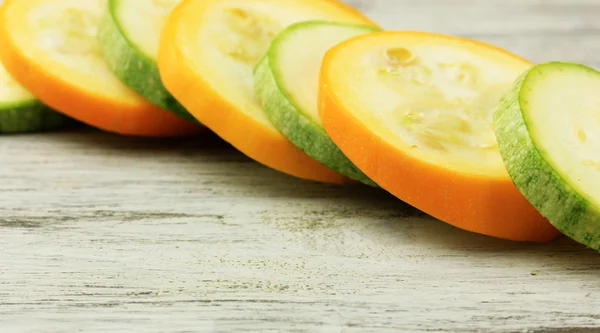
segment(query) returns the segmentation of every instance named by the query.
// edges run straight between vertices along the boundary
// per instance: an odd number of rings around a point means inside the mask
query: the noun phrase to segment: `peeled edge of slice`
[[[201,126],[180,118],[168,111],[159,108],[147,102],[134,106],[116,103],[97,96],[81,87],[66,81],[50,73],[22,52],[13,39],[10,31],[19,27],[7,27],[5,17],[13,1],[20,0],[5,0],[0,9],[0,59],[9,74],[20,84],[34,95],[41,102],[54,110],[81,122],[105,131],[124,135],[156,137],[170,137],[195,135],[204,131]],[[112,117],[108,120],[107,110],[111,110]],[[114,117],[118,113],[120,117]]]
[[[542,155],[531,138],[522,108],[524,95],[529,80],[534,80],[547,67],[557,67],[567,70],[573,69],[587,71],[600,76],[599,72],[587,66],[563,62],[549,62],[534,66],[520,76],[513,87],[507,93],[494,113],[494,124],[501,155],[503,159],[508,172],[516,186],[538,211],[543,215],[559,230],[568,237],[594,250],[600,250],[600,211],[579,194],[573,187],[563,180],[560,176]]]
[[[98,32],[98,38],[100,47],[104,58],[113,72],[123,83],[153,104],[159,107],[172,112],[181,117],[189,121],[198,122],[166,89],[162,83],[158,67],[155,61],[149,58],[139,50],[124,33],[120,23],[117,18],[116,12],[121,0],[108,0],[108,8],[103,17]]]
[[[195,1],[183,1],[174,8],[167,18],[162,30],[159,45],[158,65],[162,80],[168,91],[197,119],[204,125],[245,155],[270,168],[298,178],[326,183],[343,184],[357,182],[330,169],[308,156],[278,132],[263,127],[264,125],[242,112],[222,98],[203,78],[195,73],[192,65],[188,64],[184,52],[177,44],[178,28],[180,17],[190,7],[194,5]],[[336,1],[326,0],[341,6],[346,6]],[[202,98],[198,98],[198,91],[203,91]]]
[[[39,132],[56,129],[75,124],[74,120],[59,113],[51,109],[37,100],[31,100],[27,101],[19,102],[0,103],[0,134],[13,134]]]
[[[530,204],[514,185],[508,175],[503,179],[495,177],[489,179],[456,173],[410,157],[401,149],[392,145],[356,118],[345,108],[333,89],[329,84],[327,68],[337,52],[343,51],[346,44],[359,42],[363,38],[381,34],[409,33],[446,38],[457,38],[466,43],[475,43],[501,50],[483,43],[456,37],[422,32],[406,31],[385,31],[363,36],[359,36],[346,41],[329,50],[324,59],[320,79],[319,102],[319,114],[327,133],[353,163],[384,189],[403,201],[442,221],[461,229],[501,239],[541,243],[550,241],[560,236],[559,232]]]
[[[254,70],[255,89],[265,112],[272,124],[289,140],[308,155],[333,170],[352,179],[374,187],[378,186],[354,165],[348,159],[331,140],[321,126],[315,123],[303,113],[295,103],[287,91],[283,90],[279,78],[280,74],[275,63],[277,56],[277,49],[281,43],[285,41],[285,35],[306,26],[321,25],[333,25],[356,27],[363,27],[366,32],[369,27],[371,31],[379,31],[378,27],[364,25],[346,24],[323,21],[304,21],[287,26],[272,42],[270,48]]]
[[[24,95],[20,91],[16,95],[12,95],[5,94],[3,99],[0,100],[0,134],[13,134],[39,132],[56,129],[75,124],[76,121],[64,115],[53,110],[42,103],[29,93]],[[5,76],[2,81],[6,80],[10,83],[18,84],[3,67],[0,63],[0,75]],[[21,86],[17,91],[24,90]]]

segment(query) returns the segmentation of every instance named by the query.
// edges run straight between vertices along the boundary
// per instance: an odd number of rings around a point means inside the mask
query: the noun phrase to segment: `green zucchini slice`
[[[161,30],[166,17],[170,12],[181,0],[107,0],[108,8],[99,28],[98,38],[103,56],[116,76],[126,85],[152,103],[164,109],[168,110],[185,119],[197,122],[193,116],[167,91],[162,82],[157,65],[158,48]]]
[[[501,154],[508,172],[516,186],[532,204],[543,215],[562,233],[578,242],[596,250],[600,250],[600,72],[583,65],[560,62],[553,62],[536,65],[524,73],[504,98],[494,114],[494,126]]]
[[[353,37],[380,30],[371,26],[355,25],[322,21],[305,21],[291,25],[278,34],[271,44],[269,49],[255,69],[254,74],[255,89],[269,120],[279,132],[308,155],[338,173],[371,186],[378,186],[353,164],[332,141],[323,128],[319,117],[317,104],[319,75],[323,56],[333,46]]]

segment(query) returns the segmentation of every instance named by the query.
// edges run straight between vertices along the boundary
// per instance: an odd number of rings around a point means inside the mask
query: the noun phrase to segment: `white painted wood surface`
[[[122,137],[86,130],[0,138],[0,333],[27,332],[531,332],[600,332],[600,255],[564,238],[549,245],[533,245],[501,241],[458,230],[421,214],[382,192],[359,186],[340,187],[297,180],[260,166],[211,136],[190,140],[147,140]],[[566,60],[600,66],[600,0],[357,0],[350,2],[390,29],[426,30],[472,37],[505,47],[535,61]]]

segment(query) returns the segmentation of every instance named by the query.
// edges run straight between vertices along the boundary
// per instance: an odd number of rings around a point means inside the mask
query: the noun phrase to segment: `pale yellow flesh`
[[[240,111],[252,117],[267,129],[276,131],[267,118],[254,91],[253,68],[265,53],[272,39],[285,27],[296,22],[308,20],[330,20],[351,23],[365,23],[365,19],[356,14],[328,1],[316,0],[298,0],[292,1],[270,0],[224,0],[222,1],[211,1],[206,10],[187,14],[195,16],[192,23],[185,25],[177,37],[177,41],[185,50],[188,57],[185,61],[189,62],[194,70],[224,99]]]
[[[121,28],[129,40],[147,57],[155,61],[157,57],[161,30],[167,17],[170,12],[181,0],[122,0],[118,2],[118,9],[116,13]]]
[[[363,123],[393,145],[420,159],[461,172],[486,175],[506,175],[495,137],[492,120],[493,112],[503,94],[513,83],[516,78],[530,66],[528,62],[494,49],[444,38],[434,38],[424,35],[407,33],[393,36],[387,35],[366,39],[361,43],[350,43],[331,64],[329,71],[331,89],[341,96],[342,103]]]
[[[6,25],[15,29],[8,29],[13,40],[29,60],[37,64],[52,75],[93,94],[124,103],[138,104],[142,102],[141,98],[134,93],[121,83],[113,74],[103,58],[96,37],[97,31],[100,20],[106,9],[106,0],[64,0],[58,1],[28,0],[26,1],[12,1],[5,15],[7,19]]]
[[[2,64],[0,64],[0,105],[5,104],[9,104],[21,102],[26,101],[34,101],[37,99],[17,82],[13,79]]]
[[[567,182],[579,190],[596,206],[600,205],[600,138],[600,82],[596,75],[582,75],[576,72],[555,72],[543,78],[535,79],[535,89],[524,93],[527,105],[522,105],[526,110],[526,120],[531,137],[539,151]]]
[[[277,51],[277,63],[270,66],[276,66],[275,70],[279,72],[278,78],[280,84],[293,98],[299,109],[315,123],[321,124],[317,106],[319,75],[323,57],[330,48],[343,41],[358,35],[365,34],[367,30],[336,25],[315,25],[317,26],[302,29],[297,33],[293,33],[282,42]],[[288,44],[294,48],[287,49]]]

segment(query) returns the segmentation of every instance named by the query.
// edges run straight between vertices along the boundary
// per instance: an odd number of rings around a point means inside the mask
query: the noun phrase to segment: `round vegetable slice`
[[[125,86],[112,72],[102,57],[96,36],[101,15],[106,9],[106,0],[63,0],[59,1],[37,0],[6,0],[2,6],[0,13],[0,58],[7,70],[14,78],[43,103],[60,112],[80,121],[104,130],[123,134],[149,136],[173,136],[193,134],[199,131],[200,126],[184,120],[169,112],[154,106]]]
[[[359,36],[339,44],[326,53],[322,66],[319,97],[319,115],[328,134],[353,163],[378,184],[400,199],[439,219],[462,229],[499,238],[521,241],[543,242],[551,240],[560,234],[523,196],[513,184],[504,167],[496,142],[492,122],[493,112],[502,95],[520,74],[531,66],[529,62],[500,49],[468,39],[428,33],[392,31]]]
[[[335,171],[350,178],[372,186],[377,186],[354,165],[348,159],[331,140],[324,130],[318,115],[317,103],[319,75],[322,59],[326,51],[335,45],[352,37],[380,30],[371,26],[335,23],[323,21],[304,21],[289,26],[276,36],[267,52],[255,70],[254,74],[256,91],[264,110],[272,124],[287,138],[294,144],[311,157]]]
[[[185,0],[172,10],[163,27],[159,47],[158,63],[161,77],[166,88],[194,117],[226,141],[251,158],[269,167],[300,178],[326,182],[338,183],[351,182],[348,178],[337,173],[311,158],[285,138],[269,121],[254,90],[253,69],[263,56],[273,38],[288,25],[304,20],[326,20],[358,24],[375,25],[355,9],[337,1],[327,0],[213,0],[193,1]]]
[[[568,63],[554,62],[536,65],[522,75],[503,99],[494,116],[494,124],[501,154],[509,174],[523,195],[559,230],[567,236],[595,250],[600,250],[600,72],[583,65]]]
[[[67,117],[50,109],[44,105],[10,76],[6,71],[3,65],[0,64],[0,133],[7,134],[11,134],[29,132],[34,132],[55,129],[74,122]]]
[[[167,15],[174,6],[182,0],[108,0],[108,9],[101,22],[98,34],[101,50],[104,57],[112,70],[119,79],[129,87],[155,105],[173,112],[179,116],[192,121],[196,121],[165,89],[161,80],[156,62],[160,32]]]

